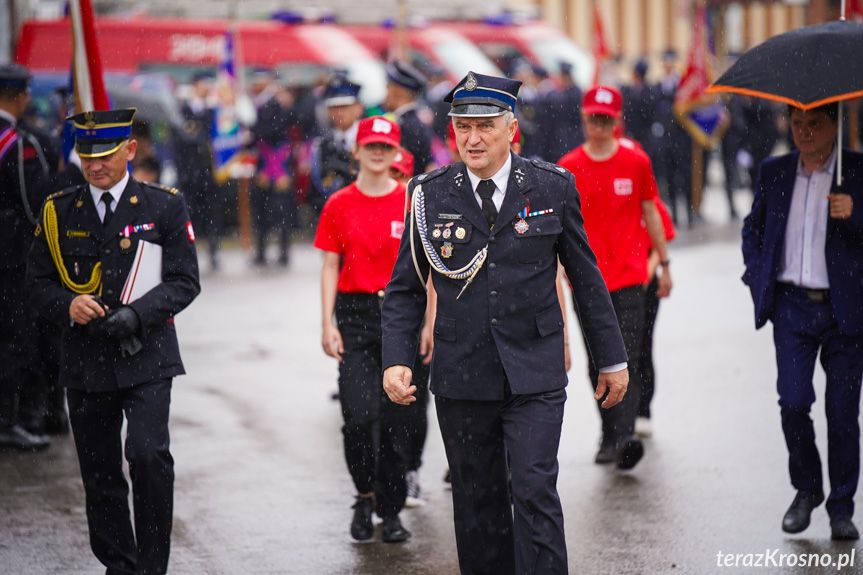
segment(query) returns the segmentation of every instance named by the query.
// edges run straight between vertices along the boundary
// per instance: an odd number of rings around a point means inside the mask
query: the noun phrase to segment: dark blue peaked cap
[[[451,103],[452,107],[448,115],[455,117],[492,117],[501,115],[509,111],[515,112],[518,92],[522,82],[506,78],[496,77],[469,72],[467,76],[461,80],[445,98],[444,102]]]
[[[419,70],[407,63],[397,60],[387,66],[386,71],[387,80],[403,87],[413,92],[421,92],[425,87],[427,83],[427,78]]]
[[[358,101],[358,96],[361,86],[348,80],[344,74],[335,74],[328,83],[323,96],[326,106],[341,106],[353,104]]]
[[[0,88],[26,90],[30,84],[31,76],[25,66],[18,64],[0,64]]]
[[[67,121],[72,121],[75,128],[75,150],[81,157],[90,158],[96,158],[106,156],[116,152],[131,135],[132,120],[136,112],[136,108],[102,111],[87,111],[66,118]]]

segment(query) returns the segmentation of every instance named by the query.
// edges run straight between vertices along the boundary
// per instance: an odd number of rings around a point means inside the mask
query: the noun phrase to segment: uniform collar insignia
[[[520,185],[523,183],[525,176],[524,172],[519,168],[516,168],[513,173],[517,183]]]

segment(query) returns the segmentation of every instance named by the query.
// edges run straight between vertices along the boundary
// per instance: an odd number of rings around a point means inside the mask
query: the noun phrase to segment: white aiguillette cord
[[[419,232],[421,242],[428,261],[433,269],[442,275],[454,280],[468,278],[462,289],[456,298],[457,300],[462,295],[467,287],[473,280],[487,258],[488,244],[476,253],[468,264],[457,270],[449,270],[439,257],[427,236],[427,228],[425,212],[424,192],[421,185],[417,185],[413,194],[411,211],[415,218],[417,225],[411,225],[410,243],[413,262],[418,276],[422,284],[426,286],[426,279],[421,274],[416,255],[415,238],[415,232]]]

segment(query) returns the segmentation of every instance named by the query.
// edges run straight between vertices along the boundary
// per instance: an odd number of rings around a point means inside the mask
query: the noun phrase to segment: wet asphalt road
[[[356,543],[348,535],[353,489],[342,457],[339,406],[329,398],[336,388],[337,365],[320,350],[319,273],[321,258],[309,245],[298,245],[289,270],[253,270],[240,250],[225,250],[221,273],[203,272],[203,295],[176,320],[188,374],[175,380],[171,423],[176,472],[175,522],[171,568],[174,575],[232,574],[365,575],[452,575],[457,573],[450,493],[441,480],[447,463],[433,414],[421,480],[427,505],[401,514],[414,536],[408,544]],[[720,567],[717,554],[785,554],[816,553],[838,562],[840,553],[855,553],[855,565],[840,572],[863,573],[863,547],[831,542],[824,506],[815,511],[809,530],[792,537],[780,531],[781,518],[794,493],[787,478],[785,453],[774,389],[775,372],[770,331],[755,332],[748,293],[740,281],[739,223],[726,223],[724,200],[717,189],[706,197],[704,213],[713,224],[680,234],[671,251],[675,292],[661,307],[656,342],[658,389],[654,404],[654,436],[646,442],[646,458],[629,474],[593,464],[600,425],[586,376],[584,353],[576,336],[560,456],[559,488],[565,515],[571,574],[602,575],[737,573],[834,573],[837,567]],[[87,575],[105,572],[89,551],[83,495],[72,440],[60,437],[49,451],[36,454],[0,454],[0,575]],[[814,406],[820,450],[827,453],[822,402]],[[738,209],[745,214],[749,199],[741,191]]]

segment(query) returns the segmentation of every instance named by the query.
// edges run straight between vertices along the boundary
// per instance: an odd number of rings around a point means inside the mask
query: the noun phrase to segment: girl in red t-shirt
[[[383,520],[383,541],[402,542],[412,535],[400,524],[399,515],[406,499],[405,464],[405,407],[391,402],[383,391],[381,379],[381,301],[395,263],[404,225],[406,187],[390,177],[390,167],[396,157],[400,141],[400,130],[397,124],[383,117],[371,117],[360,121],[353,155],[360,165],[356,182],[334,193],[325,204],[320,217],[314,245],[325,252],[321,278],[322,316],[322,345],[325,353],[339,361],[339,395],[345,424],[343,428],[345,458],[357,491],[350,534],[358,541],[373,537],[372,510],[376,507]],[[373,438],[379,434],[377,447]]]

